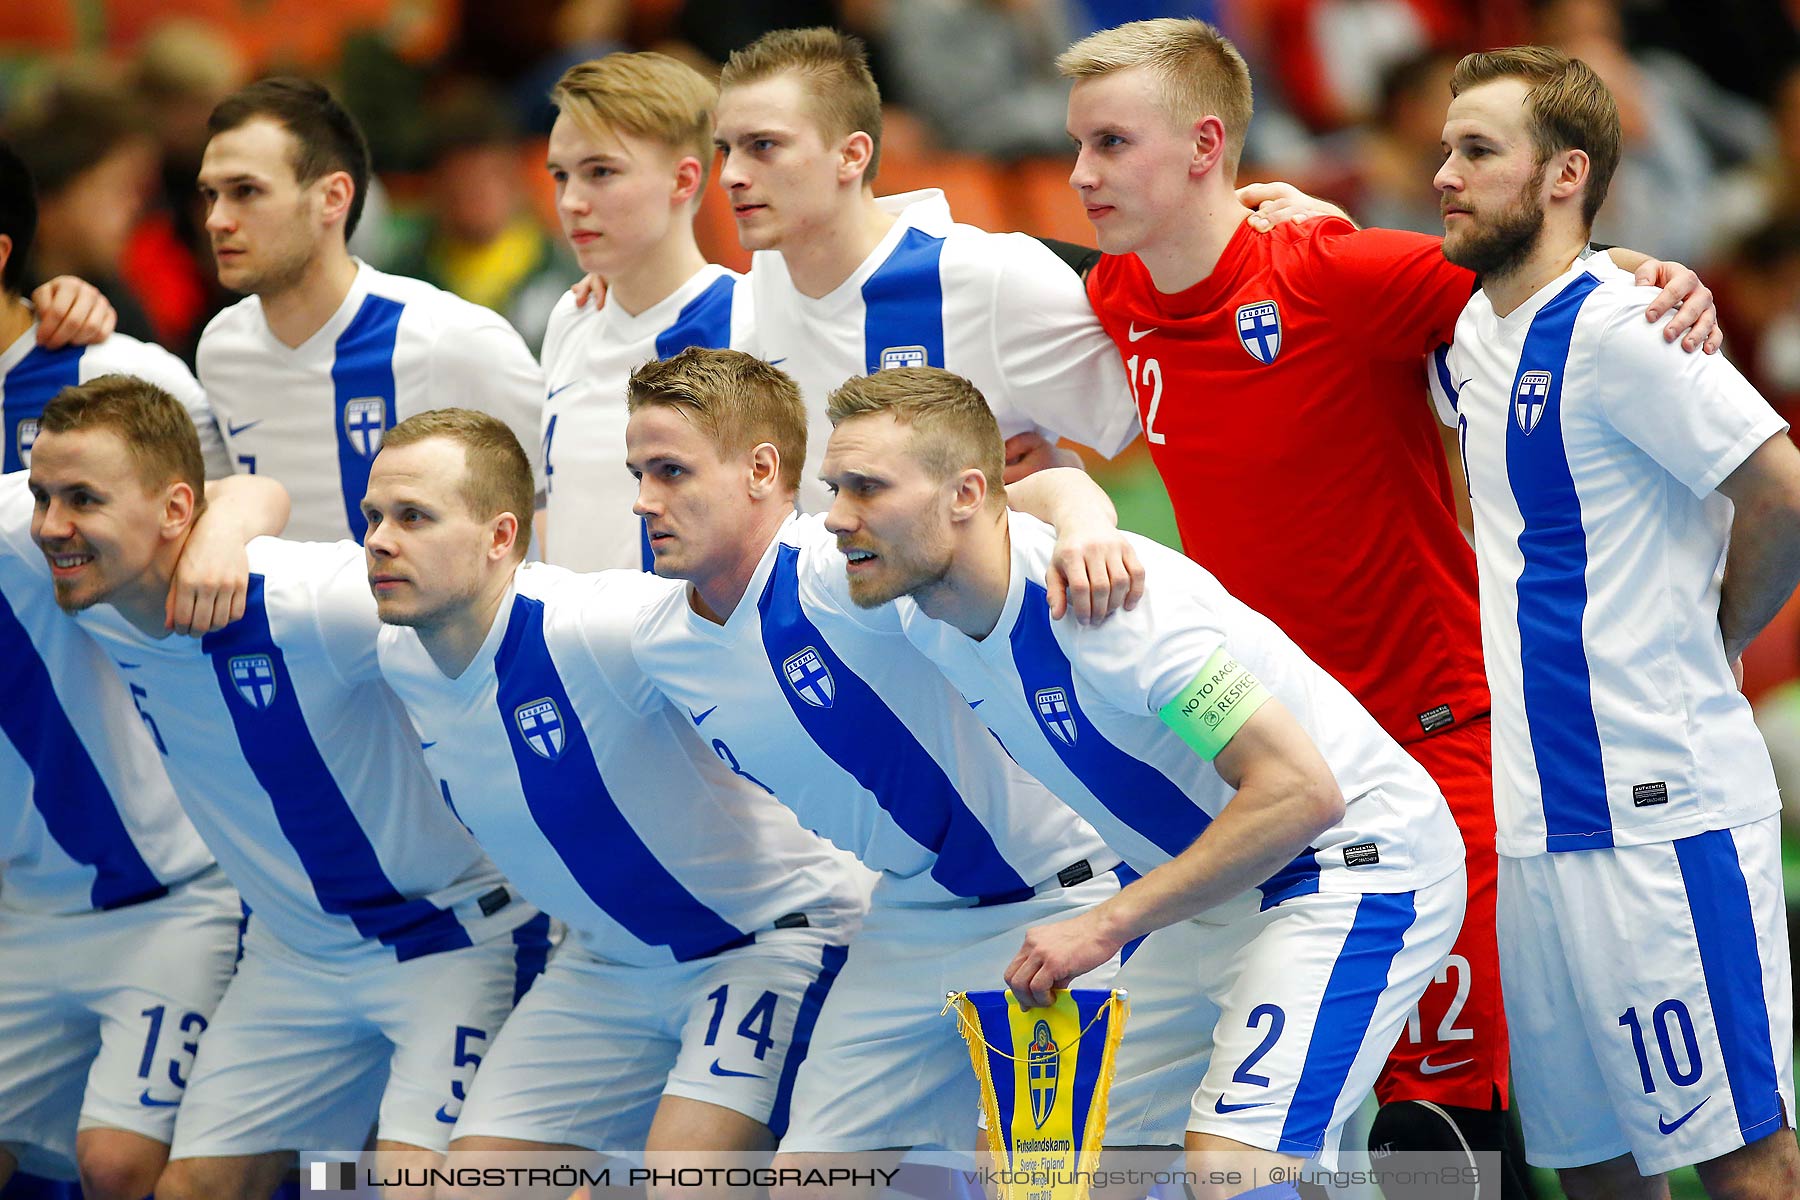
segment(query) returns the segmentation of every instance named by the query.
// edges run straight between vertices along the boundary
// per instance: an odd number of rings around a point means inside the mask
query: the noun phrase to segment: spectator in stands
[[[552,310],[580,270],[560,240],[551,235],[528,205],[523,176],[525,147],[519,126],[502,97],[486,88],[469,84],[440,103],[432,117],[432,149],[427,188],[427,211],[400,233],[401,248],[390,261],[390,271],[423,280],[504,315],[537,353]]]
[[[1751,231],[1773,222],[1800,224],[1800,63],[1794,65],[1774,90],[1771,115],[1775,134],[1765,154],[1728,175],[1714,195],[1713,224],[1720,238],[1727,244],[1735,243]]]
[[[1460,56],[1449,51],[1435,50],[1411,56],[1391,66],[1383,75],[1377,120],[1353,142],[1354,168],[1360,177],[1361,194],[1353,208],[1358,219],[1368,225],[1441,236],[1443,223],[1438,194],[1421,183],[1435,173],[1443,158],[1439,146],[1450,76]]]
[[[157,147],[126,91],[94,79],[70,76],[57,80],[9,131],[10,141],[36,181],[39,201],[38,233],[27,275],[33,284],[61,274],[77,275],[95,284],[119,313],[118,330],[143,340],[155,340],[155,332],[136,293],[124,281],[120,268],[127,240],[153,186]]]

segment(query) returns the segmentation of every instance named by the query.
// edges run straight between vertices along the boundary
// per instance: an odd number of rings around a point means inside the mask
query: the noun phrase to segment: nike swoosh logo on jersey
[[[1429,1076],[1443,1073],[1473,1063],[1473,1059],[1458,1060],[1447,1064],[1433,1064],[1428,1056],[1421,1060],[1419,1070],[1421,1075]]]
[[[147,1088],[140,1094],[139,1101],[140,1105],[147,1107],[175,1107],[181,1103],[180,1099],[172,1100],[161,1100],[152,1098]]]
[[[696,715],[691,708],[689,710],[691,719],[696,726],[700,725],[709,716],[719,707],[716,705]]]
[[[787,357],[785,357],[769,360],[769,365],[773,366],[777,366],[787,361]]]
[[[969,706],[972,710],[976,709],[985,702],[985,698],[968,702]]]
[[[576,380],[556,388],[548,392],[546,399],[552,398],[581,381]]]
[[[227,431],[229,436],[235,437],[262,423],[260,419],[237,425],[227,422]]]
[[[420,744],[421,750],[425,750],[429,749],[437,744],[437,741],[422,742]]]
[[[715,1059],[710,1068],[711,1074],[721,1077],[741,1077],[757,1079],[761,1079],[766,1077],[753,1073],[736,1071],[724,1068],[720,1065],[720,1059]]]
[[[1473,381],[1473,377],[1469,377],[1459,382],[1455,386],[1455,390],[1459,393],[1470,383]]]
[[[1215,1112],[1221,1115],[1228,1115],[1232,1113],[1266,1106],[1270,1102],[1259,1102],[1240,1104],[1226,1104],[1221,1097],[1215,1101]]]
[[[1158,327],[1151,327],[1140,330],[1136,328],[1134,322],[1128,326],[1128,341],[1134,343],[1138,341],[1152,333],[1156,332]]]
[[[1671,1123],[1659,1114],[1658,1125],[1659,1131],[1664,1135],[1671,1135],[1697,1113],[1710,1099],[1710,1095]]]
[[[115,660],[117,666],[123,670],[131,670],[140,669],[141,664],[124,662],[119,660]]]

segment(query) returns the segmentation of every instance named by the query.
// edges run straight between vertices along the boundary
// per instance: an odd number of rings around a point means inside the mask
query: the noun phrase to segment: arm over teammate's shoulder
[[[1382,229],[1357,229],[1342,220],[1322,219],[1313,223],[1307,279],[1319,298],[1333,308],[1371,353],[1385,357],[1416,358],[1452,340],[1456,321],[1474,291],[1474,274],[1445,260],[1440,238],[1408,232]]]
[[[1009,395],[989,398],[991,405],[1005,403],[1051,433],[1091,447],[1108,457],[1116,455],[1136,437],[1138,430],[1137,408],[1119,354],[1091,309],[1083,279],[1044,245],[1026,234],[1002,235],[1008,243],[995,284],[993,334],[995,359]]]

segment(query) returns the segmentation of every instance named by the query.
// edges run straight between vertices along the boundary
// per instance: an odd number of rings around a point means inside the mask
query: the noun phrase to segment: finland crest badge
[[[515,710],[515,723],[521,736],[529,748],[540,757],[553,761],[559,759],[565,744],[565,727],[558,707],[552,699],[543,697],[518,706]]]
[[[787,683],[802,700],[813,707],[828,708],[832,706],[835,696],[835,683],[828,667],[815,647],[810,645],[786,658],[782,664],[782,673]]]
[[[386,399],[379,396],[351,399],[345,404],[343,418],[345,436],[353,450],[362,457],[372,459],[380,449],[386,424]]]
[[[950,993],[944,1011],[955,1013],[977,1077],[991,1157],[1005,1176],[994,1179],[994,1200],[1086,1200],[1103,1144],[1117,1049],[1130,1011],[1125,991],[1078,989],[1055,992],[1051,1006],[1022,1010],[1009,989]]]
[[[1514,412],[1517,425],[1526,436],[1530,435],[1538,424],[1547,406],[1553,378],[1549,371],[1533,370],[1523,373],[1516,388],[1514,398]]]
[[[1048,731],[1061,743],[1068,746],[1074,746],[1078,735],[1077,727],[1066,690],[1060,687],[1051,687],[1038,690],[1033,697],[1034,707],[1040,720]]]
[[[228,660],[228,672],[235,689],[240,696],[253,710],[264,711],[271,707],[278,690],[271,657],[267,654],[236,655]]]
[[[1281,342],[1281,322],[1277,303],[1271,299],[1243,305],[1236,310],[1235,323],[1241,344],[1256,361],[1265,365],[1272,363],[1279,353]]]
[[[40,424],[37,418],[23,418],[17,423],[15,435],[15,445],[20,468],[29,468],[32,448],[38,435]]]
[[[910,345],[908,346],[888,347],[883,350],[879,358],[879,370],[896,368],[924,367],[929,365],[928,354],[923,345]]]

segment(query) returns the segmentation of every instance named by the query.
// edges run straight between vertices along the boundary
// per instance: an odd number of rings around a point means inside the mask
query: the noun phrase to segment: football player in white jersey
[[[965,1146],[975,1135],[975,1087],[961,1046],[936,1021],[945,992],[995,985],[1024,928],[1115,894],[1119,861],[1087,824],[1014,765],[936,670],[907,643],[893,614],[864,614],[848,600],[842,557],[818,518],[793,515],[808,418],[795,384],[778,369],[740,351],[691,349],[633,373],[626,443],[659,573],[688,581],[642,613],[632,639],[638,665],[731,770],[794,809],[800,820],[882,873],[860,936],[822,1010],[796,1084],[784,1153],[845,1152],[909,1146]],[[1114,963],[1088,977],[1103,987]]]
[[[403,1166],[431,1163],[443,1152],[476,1063],[547,952],[547,919],[515,895],[446,807],[397,701],[380,680],[374,649],[379,624],[356,545],[252,540],[244,615],[199,640],[165,635],[168,581],[194,527],[200,471],[197,439],[183,409],[153,384],[117,375],[65,390],[46,409],[31,472],[32,534],[48,565],[44,591],[102,643],[150,728],[186,812],[252,911],[241,961],[193,1065],[159,1196],[266,1198],[289,1167],[294,1148],[359,1148],[378,1113],[378,1149]]]
[[[99,647],[56,609],[43,583],[44,562],[30,536],[33,505],[23,472],[0,476],[0,730],[0,1191],[18,1167],[40,1176],[80,1179],[85,1196],[135,1200],[150,1193],[162,1168],[195,1048],[232,971],[240,913],[239,900],[179,807],[148,729]]]
[[[1078,918],[1032,930],[1006,975],[1022,1003],[1033,1006],[1136,939],[1147,939],[1118,975],[1144,1019],[1122,1043],[1108,1136],[1124,1146],[1187,1144],[1192,1171],[1231,1165],[1249,1173],[1317,1157],[1334,1166],[1339,1131],[1366,1093],[1462,924],[1464,890],[1462,841],[1437,786],[1345,691],[1268,621],[1231,597],[1207,572],[1175,552],[1133,536],[1149,580],[1142,603],[1098,626],[1053,621],[1042,584],[1056,534],[1039,520],[1006,510],[1000,430],[977,389],[959,376],[928,367],[857,377],[834,391],[824,477],[836,496],[826,522],[846,554],[850,597],[863,608],[896,610],[909,640],[938,666],[1017,761],[1083,814],[1143,877]],[[1140,1077],[1172,1062],[1184,1063],[1186,1094],[1144,1091]],[[1253,1195],[1296,1198],[1278,1175]]]
[[[716,86],[688,65],[658,53],[619,53],[569,68],[550,94],[558,113],[550,134],[548,160],[563,229],[582,268],[605,285],[604,301],[583,306],[572,293],[553,312],[542,350],[547,396],[543,412],[542,463],[547,523],[537,530],[546,561],[582,572],[617,567],[650,570],[652,563],[641,520],[631,510],[636,488],[624,467],[625,387],[630,370],[652,359],[669,357],[688,346],[746,346],[750,335],[750,293],[741,276],[705,261],[696,244],[692,225],[713,159],[712,125]]]
[[[1800,457],[1780,418],[1724,358],[1682,354],[1643,319],[1652,293],[1583,248],[1620,154],[1620,121],[1610,92],[1586,65],[1538,46],[1467,56],[1453,74],[1439,175],[1447,258],[1480,273],[1481,287],[1460,316],[1438,388],[1442,416],[1458,428],[1473,505],[1485,662],[1492,692],[1501,964],[1528,1158],[1558,1170],[1570,1196],[1666,1197],[1662,1171],[1693,1163],[1710,1195],[1742,1200],[1800,1195],[1800,1156],[1793,1131],[1793,1011],[1773,772],[1731,665],[1800,581]]]
[[[392,429],[375,463],[365,499],[367,569],[382,621],[379,652],[382,673],[404,702],[456,812],[500,866],[571,933],[489,1051],[455,1130],[451,1154],[555,1150],[768,1151],[785,1129],[789,1095],[816,1017],[866,905],[868,872],[799,824],[771,795],[731,773],[682,716],[666,704],[642,716],[620,696],[637,690],[629,635],[638,611],[679,585],[628,569],[583,576],[546,564],[521,565],[530,532],[533,487],[528,459],[505,425],[485,414],[449,408],[416,415]]]
[[[20,291],[37,224],[37,208],[31,176],[13,149],[0,141],[0,439],[0,473],[27,468],[43,406],[63,387],[110,373],[126,373],[148,379],[174,394],[188,409],[199,433],[208,479],[231,473],[224,445],[203,392],[183,363],[163,349],[117,333],[52,348],[44,344],[44,323]]]
[[[222,428],[235,470],[272,475],[288,488],[294,505],[288,535],[314,540],[360,539],[363,529],[359,505],[383,431],[411,412],[452,404],[489,412],[507,422],[529,448],[538,446],[543,376],[524,341],[499,315],[419,281],[380,273],[350,255],[346,243],[361,213],[370,167],[367,147],[353,119],[321,84],[273,77],[252,84],[223,100],[209,118],[210,136],[198,178],[221,284],[248,297],[212,319],[198,343],[198,374]]]
[[[829,28],[773,31],[733,54],[723,70],[715,138],[724,157],[719,181],[728,192],[742,245],[755,252],[750,278],[756,309],[756,351],[794,376],[807,403],[813,457],[802,476],[802,508],[821,511],[829,501],[816,477],[829,430],[823,411],[829,391],[847,378],[895,366],[944,366],[974,380],[993,403],[1004,434],[1022,436],[1009,453],[1009,473],[1017,476],[1055,461],[1049,441],[1065,436],[1111,456],[1136,437],[1138,423],[1123,365],[1090,308],[1081,279],[1041,242],[1024,234],[997,234],[954,223],[942,193],[933,189],[876,199],[881,131],[880,97],[858,39]]]

